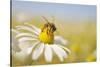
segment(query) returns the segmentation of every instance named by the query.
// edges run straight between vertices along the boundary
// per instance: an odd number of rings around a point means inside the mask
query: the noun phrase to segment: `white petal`
[[[71,53],[69,49],[63,46],[59,45],[57,45],[67,51],[69,54]]]
[[[19,42],[19,44],[18,44],[21,50],[28,49],[26,48],[33,47],[31,46],[33,45],[28,42]]]
[[[19,42],[19,44],[18,44],[21,50],[23,50],[31,47],[35,48],[34,47],[41,42],[37,41],[33,43],[27,42]]]
[[[23,49],[19,52],[16,53],[16,57],[20,60],[23,61],[28,58],[28,57],[32,52],[33,48],[37,45],[39,44],[37,43],[41,43],[39,41],[35,43],[34,42],[33,46],[28,47]]]
[[[21,37],[23,38],[19,38],[18,41],[21,42],[30,41],[34,40],[32,41],[36,40],[37,40],[37,39],[30,37]]]
[[[37,60],[40,56],[42,53],[44,49],[44,44],[42,43],[40,44],[38,44],[38,45],[35,49],[32,54],[32,58],[33,60]]]
[[[64,58],[68,57],[67,56],[67,53],[66,52],[63,48],[59,47],[59,45],[57,45],[58,50],[59,50]]]
[[[38,37],[37,36],[30,33],[19,33],[21,34],[17,34],[16,37],[16,38],[24,36],[36,37],[34,38]]]
[[[53,50],[59,58],[62,63],[64,60],[63,58],[65,54],[61,51],[63,50],[61,49],[56,45],[52,45]]]
[[[17,26],[15,27],[19,30],[26,30],[31,32],[37,35],[39,34],[39,33],[30,27],[26,26]]]
[[[62,37],[60,36],[55,36],[54,39],[54,43],[57,44],[63,44],[65,45],[69,42]]]
[[[51,62],[52,60],[52,50],[50,45],[45,45],[45,49],[44,56],[45,54],[45,59],[47,62]]]
[[[20,32],[14,29],[11,29],[12,32],[17,34],[21,33]]]
[[[40,29],[35,26],[28,23],[24,23],[27,25],[31,27],[36,31],[39,33],[41,32],[41,29]]]
[[[26,54],[30,54],[35,46],[39,44],[41,42],[37,41],[39,42],[34,43],[32,47],[27,48],[26,52],[28,53]]]

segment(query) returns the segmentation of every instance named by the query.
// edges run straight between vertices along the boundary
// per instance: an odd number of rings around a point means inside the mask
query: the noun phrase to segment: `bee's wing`
[[[56,17],[52,16],[52,22],[55,23],[55,18]]]
[[[45,23],[50,23],[47,19],[46,17],[42,16],[42,18],[47,22]]]
[[[47,17],[41,16],[44,21],[45,19],[46,23],[50,23],[50,21],[47,20],[49,19],[45,18]],[[55,22],[55,17],[54,16],[50,17],[52,18],[51,22],[53,23]]]

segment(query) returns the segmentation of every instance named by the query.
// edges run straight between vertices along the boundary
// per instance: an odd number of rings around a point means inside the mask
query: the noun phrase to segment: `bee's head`
[[[43,27],[42,28],[42,32],[47,31],[47,34],[49,32],[54,33],[52,32],[56,31],[56,28],[54,24],[52,23],[45,23]]]

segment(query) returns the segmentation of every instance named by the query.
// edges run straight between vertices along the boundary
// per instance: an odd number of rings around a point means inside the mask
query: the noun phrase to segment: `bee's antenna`
[[[43,16],[42,17],[47,23],[51,23]]]

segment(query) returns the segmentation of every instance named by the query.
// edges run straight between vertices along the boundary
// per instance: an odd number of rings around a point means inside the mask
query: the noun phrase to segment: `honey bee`
[[[44,17],[43,17],[47,23],[44,24],[42,28],[42,31],[47,31],[47,33],[51,32],[52,34],[55,30],[56,32],[56,29],[55,24],[50,22]]]
[[[42,17],[46,20],[47,24],[46,22],[41,29],[41,34],[40,32],[39,38],[42,42],[52,44],[54,41],[54,31],[56,31],[56,28],[54,24],[50,22],[44,17]]]

